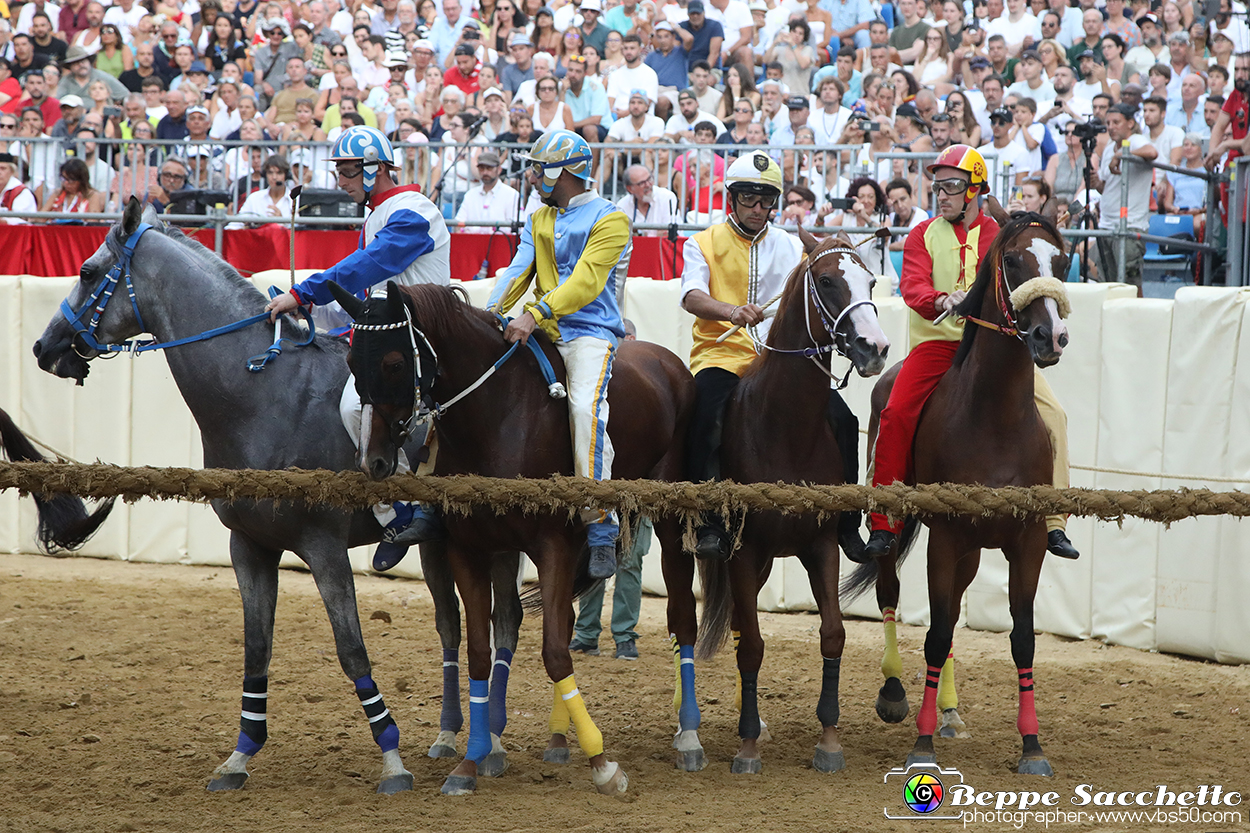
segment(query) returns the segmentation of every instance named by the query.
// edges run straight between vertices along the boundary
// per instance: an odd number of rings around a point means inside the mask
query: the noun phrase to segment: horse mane
[[[248,280],[242,277],[234,267],[198,241],[177,228],[165,223],[154,225],[153,230],[160,232],[163,236],[179,244],[215,278],[227,283],[244,292],[257,295],[260,301],[265,302],[264,295]],[[122,223],[113,226],[105,241],[108,248],[115,256],[120,257],[123,252],[126,236],[122,228]]]
[[[498,321],[492,312],[475,307],[462,298],[463,291],[453,287],[434,284],[420,284],[403,287],[403,296],[413,313],[414,320],[423,328],[435,327],[449,339],[453,341],[462,336],[472,337],[480,334],[482,324],[498,333],[501,342],[502,336]]]
[[[979,264],[975,281],[964,299],[953,311],[960,316],[977,315],[981,309],[985,295],[994,282],[995,268],[1000,261],[1004,251],[1021,234],[1032,225],[1039,225],[1056,239],[1063,240],[1055,223],[1042,215],[1034,212],[1015,212],[1002,228],[991,244],[986,256]],[[963,336],[951,366],[960,366],[970,353],[975,339],[981,326],[964,326]]]

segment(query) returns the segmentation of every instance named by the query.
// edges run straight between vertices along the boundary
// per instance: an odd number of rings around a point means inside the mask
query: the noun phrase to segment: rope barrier
[[[370,481],[363,473],[291,469],[280,471],[135,467],[94,464],[0,461],[0,489],[39,494],[67,492],[86,498],[120,497],[129,503],[144,497],[161,500],[292,501],[352,510],[395,500],[423,501],[441,505],[445,510],[462,515],[484,505],[499,513],[516,510],[531,513],[574,513],[581,507],[612,509],[631,514],[641,511],[654,517],[675,515],[689,522],[699,511],[712,510],[734,518],[748,511],[827,514],[846,509],[879,511],[892,516],[1034,516],[1061,513],[1119,522],[1130,516],[1165,523],[1196,516],[1250,516],[1250,492],[1214,492],[1207,489],[1117,491],[1043,486],[994,488],[969,484],[869,487],[854,485],[831,486],[776,483],[739,484],[727,481],[701,484],[619,480],[599,482],[583,478],[556,476],[546,479],[508,479],[466,475],[447,477],[400,475],[381,481]]]

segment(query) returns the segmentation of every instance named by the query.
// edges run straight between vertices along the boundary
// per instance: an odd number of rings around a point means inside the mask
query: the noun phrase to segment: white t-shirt
[[[815,145],[824,146],[836,145],[852,116],[852,110],[840,105],[838,110],[833,115],[827,114],[823,108],[810,113],[807,124],[813,131],[815,135]]]
[[[354,75],[361,90],[367,90],[372,87],[385,86],[390,79],[390,74],[388,68],[380,67],[375,63],[367,62],[354,71]]]
[[[1009,49],[1014,45],[1022,43],[1026,37],[1032,36],[1039,25],[1035,16],[1026,11],[1018,21],[1013,23],[1007,13],[992,21],[985,28],[987,41],[990,36],[997,34],[1003,36]]]
[[[1074,95],[1068,102],[1068,107],[1079,115],[1079,121],[1087,121],[1092,112],[1092,103],[1089,99]],[[1066,111],[1059,114],[1046,123],[1055,135],[1056,142],[1060,143],[1061,136],[1059,135],[1073,119]],[[1037,118],[1039,119],[1055,106],[1055,100],[1037,102]]]
[[[617,206],[629,217],[631,224],[649,224],[664,225],[681,221],[681,214],[677,195],[669,189],[659,186],[653,186],[651,201],[645,213],[639,211],[634,196],[630,193],[617,202]],[[657,235],[663,233],[658,231],[637,231],[636,234]]]
[[[699,122],[710,121],[717,129],[718,137],[726,131],[724,124],[712,114],[702,111],[697,112],[694,118],[688,121],[679,110],[668,120],[665,126],[665,134],[672,136],[687,130],[692,130]],[[692,144],[690,140],[683,138],[681,143]]]
[[[628,104],[631,91],[637,88],[646,91],[652,104],[658,100],[659,90],[658,76],[651,67],[641,63],[634,68],[623,65],[613,70],[609,76],[606,91],[609,99],[618,118],[625,117],[628,113]]]
[[[1146,133],[1144,137],[1157,149],[1158,153],[1157,161],[1171,165],[1171,152],[1183,144],[1185,132],[1182,128],[1174,125],[1165,125],[1159,137],[1155,138]],[[1161,179],[1166,177],[1166,172],[1160,170],[1158,174]]]
[[[704,4],[706,19],[720,23],[725,31],[725,39],[724,46],[728,47],[737,42],[739,38],[739,31],[743,28],[753,28],[753,21],[751,13],[747,4],[741,0],[729,0],[725,10],[721,12],[710,0]]]
[[[1020,97],[1027,97],[1032,99],[1036,102],[1043,100],[1054,100],[1057,94],[1049,81],[1042,79],[1040,86],[1036,89],[1031,88],[1026,81],[1019,81],[1012,84],[1007,88],[1006,94],[1014,94]]]
[[[104,23],[114,25],[118,28],[122,35],[124,43],[132,45],[133,39],[131,32],[131,27],[137,27],[141,19],[149,14],[148,10],[136,2],[129,12],[124,11],[120,5],[113,5],[106,10],[103,20]]]
[[[1129,176],[1128,228],[1139,231],[1146,231],[1152,181],[1152,169],[1144,165],[1121,163],[1121,174],[1112,174],[1109,167],[1111,159],[1119,152],[1119,144],[1109,141],[1099,164],[1099,176],[1104,182],[1100,207],[1099,229],[1116,230],[1119,224],[1121,186],[1120,177],[1125,174]],[[1151,143],[1147,137],[1136,133],[1129,137],[1130,151],[1136,151]]]
[[[1038,173],[1042,172],[1041,153],[1041,144],[1045,137],[1045,126],[1036,121],[1027,128],[1030,135],[1038,144],[1032,150],[1028,149],[1022,132],[1018,132],[1011,142],[1019,147],[1022,155],[1023,163],[1028,166],[1027,170],[1032,173]]]
[[[485,221],[503,225],[511,223],[518,213],[518,192],[502,181],[498,181],[488,194],[479,183],[468,190],[455,216],[455,222],[476,221]],[[457,231],[468,233],[491,233],[492,229],[484,226],[463,227]]]
[[[1005,148],[996,148],[991,140],[991,142],[978,148],[978,152],[985,158],[992,174],[991,187],[995,187],[998,181],[993,177],[1001,174],[1004,165],[1010,163],[1013,180],[1018,173],[1030,170],[1027,159],[1022,146],[1014,141],[1009,141]],[[998,157],[998,166],[996,170],[994,164],[988,160],[991,155]]]
[[[665,129],[664,121],[653,115],[648,114],[643,117],[643,125],[639,128],[635,128],[632,118],[628,117],[619,119],[613,123],[608,132],[608,139],[613,142],[630,141],[641,138],[647,141],[663,137]]]
[[[271,209],[276,208],[279,217],[290,217],[292,213],[292,204],[289,194],[289,189],[285,191],[281,198],[275,202],[271,197],[267,187],[252,193],[248,196],[239,210],[239,215],[248,215],[260,217],[272,217]],[[245,224],[241,222],[235,222],[227,225],[227,229],[236,229],[243,228]]]

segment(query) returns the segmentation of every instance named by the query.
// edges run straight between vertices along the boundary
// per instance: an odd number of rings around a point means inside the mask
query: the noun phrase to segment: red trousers
[[[960,343],[956,341],[928,341],[917,345],[906,357],[892,389],[888,402],[881,414],[873,459],[873,486],[888,485],[905,482],[913,469],[913,446],[920,416],[927,400],[951,365]],[[871,513],[870,530],[888,530],[898,534],[903,522],[891,523],[883,514]]]

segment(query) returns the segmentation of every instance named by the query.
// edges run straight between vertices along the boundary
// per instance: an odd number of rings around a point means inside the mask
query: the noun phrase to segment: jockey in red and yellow
[[[939,324],[934,320],[960,303],[975,281],[978,266],[999,231],[999,225],[981,211],[981,197],[989,192],[987,169],[981,154],[967,145],[953,145],[945,150],[929,168],[940,214],[910,230],[906,242],[899,290],[911,311],[909,317],[910,351],[901,368],[881,416],[874,454],[873,486],[906,482],[912,470],[915,434],[924,405],[952,363],[963,334],[963,321],[951,315]],[[1035,372],[1035,403],[1050,436],[1054,455],[1053,484],[1060,489],[1068,486],[1067,417],[1040,372]],[[873,513],[870,519],[872,532],[864,553],[864,560],[888,554],[901,528],[901,522],[893,523],[883,514]],[[1047,516],[1048,551],[1066,559],[1080,556],[1065,534],[1066,515]]]

